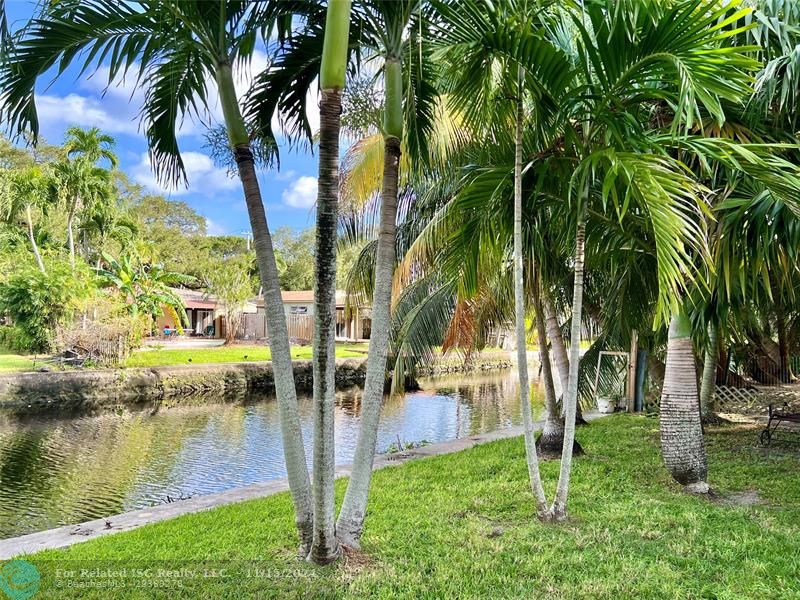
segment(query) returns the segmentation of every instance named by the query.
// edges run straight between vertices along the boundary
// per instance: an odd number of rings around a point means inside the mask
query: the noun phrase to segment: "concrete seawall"
[[[36,372],[0,376],[0,409],[36,412],[57,409],[110,407],[119,404],[135,404],[189,396],[212,394],[220,396],[240,394],[250,390],[274,390],[274,381],[271,361],[242,363],[201,364],[142,368],[75,370],[55,372]],[[362,384],[366,375],[366,359],[338,359],[336,367],[337,388],[346,388]],[[293,361],[295,381],[299,390],[312,390],[312,361]]]
[[[31,413],[53,410],[81,410],[157,402],[170,402],[179,403],[184,399],[202,400],[203,396],[227,397],[234,398],[252,390],[270,392],[275,389],[271,362],[244,362],[240,363],[195,364],[143,368],[74,370],[22,373],[0,376],[0,410]],[[336,360],[336,389],[346,389],[364,384],[366,374],[366,357]],[[469,372],[509,369],[513,365],[506,357],[491,354],[475,359]],[[312,388],[312,360],[295,360],[293,364],[297,390],[310,392]],[[421,371],[423,375],[440,375],[465,371],[462,363],[448,359],[437,362],[434,366]]]

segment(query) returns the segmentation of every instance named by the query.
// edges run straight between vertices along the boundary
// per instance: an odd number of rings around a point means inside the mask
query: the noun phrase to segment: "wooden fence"
[[[265,314],[261,313],[251,314],[242,314],[242,318],[237,336],[238,339],[253,340],[263,339],[267,337]]]
[[[311,342],[313,338],[314,326],[314,317],[311,315],[288,315],[286,318],[289,339],[294,342],[305,343]],[[244,314],[242,320],[237,337],[240,339],[253,340],[268,338],[266,323],[266,319],[263,313],[255,314]]]
[[[287,323],[288,335],[291,342],[311,342],[314,334],[314,317],[311,315],[287,315]]]

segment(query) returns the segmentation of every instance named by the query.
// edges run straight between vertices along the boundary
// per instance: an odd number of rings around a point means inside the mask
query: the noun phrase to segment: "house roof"
[[[186,308],[197,309],[215,309],[218,304],[217,298],[215,296],[208,294],[202,290],[194,290],[183,288],[173,288],[173,290],[183,301]]]
[[[291,290],[291,291],[281,291],[282,300],[284,304],[314,304],[314,294],[313,290]],[[336,290],[336,303],[337,307],[342,307],[346,305],[347,296],[345,290]],[[259,306],[264,306],[264,300],[262,296],[253,301]]]
[[[305,290],[303,291],[282,291],[281,293],[282,299],[284,303],[314,303],[314,294],[313,290]]]
[[[171,288],[183,301],[186,309],[208,309],[212,310],[220,308],[221,304],[218,297],[203,290],[194,290],[183,288]],[[255,302],[247,301],[244,305],[243,312],[248,313],[252,313],[256,312]]]

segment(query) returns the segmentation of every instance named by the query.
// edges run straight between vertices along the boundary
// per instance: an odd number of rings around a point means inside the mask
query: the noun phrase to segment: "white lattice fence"
[[[761,409],[764,405],[764,393],[758,389],[748,388],[739,388],[721,385],[715,386],[715,402],[722,408],[722,412],[726,412],[726,409],[737,409],[733,412],[740,412],[744,409]]]

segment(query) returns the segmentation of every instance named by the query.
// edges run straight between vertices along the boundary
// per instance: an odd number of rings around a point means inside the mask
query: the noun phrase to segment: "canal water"
[[[254,394],[234,401],[206,397],[172,407],[148,406],[88,414],[19,416],[0,412],[0,539],[97,518],[193,496],[206,494],[286,476],[275,397]],[[515,371],[504,371],[496,374],[422,379],[421,390],[385,400],[376,447],[382,453],[398,443],[441,442],[520,424]],[[336,464],[351,463],[358,431],[361,389],[338,393],[335,422]],[[309,461],[312,435],[312,401],[307,396],[298,400]]]

